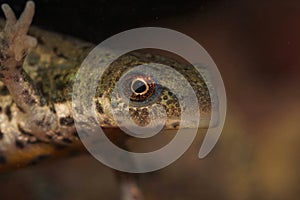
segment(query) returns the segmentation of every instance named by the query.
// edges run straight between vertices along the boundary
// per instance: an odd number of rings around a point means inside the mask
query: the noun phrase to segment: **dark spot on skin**
[[[27,51],[23,50],[22,51],[22,60],[26,57],[27,53]]]
[[[21,107],[17,105],[17,109],[18,108],[20,112],[25,113],[25,112]]]
[[[7,40],[1,40],[1,44],[3,47],[2,46],[3,50],[7,50],[9,48],[9,44]]]
[[[46,99],[42,98],[40,98],[40,101],[39,106],[43,107],[43,106],[47,105],[47,103]],[[39,94],[38,92],[38,96],[41,96],[40,92]],[[35,102],[36,102],[36,101],[35,100]]]
[[[147,108],[143,108],[142,111],[142,113],[145,113],[143,114],[148,113],[148,109]]]
[[[3,154],[2,156],[0,152],[0,164],[4,164],[8,161],[7,160],[4,156]]]
[[[0,140],[3,139],[4,135],[2,131],[0,129]]]
[[[5,109],[5,113],[8,118],[8,119],[10,122],[12,118],[12,114],[11,111],[10,106],[6,106]]]
[[[17,65],[15,68],[18,70],[22,69],[22,65]]]
[[[54,137],[51,135],[46,135],[46,137],[50,140]]]
[[[29,165],[35,165],[44,160],[50,157],[50,155],[45,154],[41,154],[43,155],[40,155],[37,157],[33,159],[29,162]]]
[[[14,77],[13,75],[13,79],[15,82],[19,82],[20,78],[19,80],[19,76],[15,75]]]
[[[43,121],[35,121],[35,123],[36,125],[41,127],[42,125],[43,127]]]
[[[96,108],[98,112],[98,113],[103,114],[104,112],[103,113],[103,108],[101,104],[97,101],[96,102]]]
[[[28,64],[32,66],[37,65],[39,63],[40,59],[40,55],[34,52],[31,52],[27,57]]]
[[[179,127],[179,122],[176,122],[172,124],[173,128],[175,128]]]
[[[75,131],[71,134],[74,136],[78,138],[79,137],[77,131]]]
[[[54,76],[54,79],[57,80],[61,77],[61,74],[58,74]]]
[[[26,72],[24,71],[26,70],[21,70],[21,72],[20,73],[25,82],[27,82],[31,81],[28,76]]]
[[[21,149],[22,149],[26,146],[25,145],[22,141],[18,140],[15,141],[16,147],[17,147]]]
[[[72,126],[74,123],[74,119],[71,117],[63,117],[62,119],[61,117],[59,121],[60,125],[65,126]]]
[[[0,70],[4,71],[8,71],[8,68],[5,66],[4,66],[0,68]]]
[[[0,74],[0,78],[3,79],[6,77],[1,73]]]
[[[29,105],[34,105],[32,104],[36,103],[36,100],[31,97],[31,95],[30,95],[28,90],[24,90],[22,93],[24,100],[25,103]]]
[[[61,58],[68,59],[68,57],[63,54],[64,53],[59,52],[57,47],[55,47],[54,46],[53,51],[57,56]]]
[[[55,108],[52,104],[51,106],[49,106],[50,111],[55,114],[56,112]]]
[[[55,135],[60,136],[63,134],[60,132],[56,132]]]
[[[27,131],[25,131],[18,123],[18,130],[19,130],[21,134],[29,136],[33,136],[33,134]]]
[[[44,43],[45,45],[45,42],[43,38],[41,37],[36,37],[37,40],[39,44],[43,45]]]
[[[24,90],[23,92],[22,90],[22,95],[29,95],[29,91],[28,90]]]
[[[61,140],[65,143],[71,144],[72,142],[73,141],[68,138],[64,138]]]
[[[177,103],[173,100],[168,100],[167,102],[167,106],[168,105],[175,103]]]
[[[43,85],[42,81],[38,81],[37,83],[36,81],[36,87],[40,92],[44,94]]]
[[[0,86],[0,94],[2,95],[6,95],[10,94],[6,86],[2,86],[1,88]]]
[[[105,123],[103,124],[110,125],[110,121],[106,119],[103,121]]]
[[[22,149],[28,144],[44,143],[44,142],[38,139],[34,136],[33,137],[30,133],[26,132],[26,133],[23,134],[25,135],[20,135],[23,137],[17,137],[16,141],[15,142],[16,147]]]

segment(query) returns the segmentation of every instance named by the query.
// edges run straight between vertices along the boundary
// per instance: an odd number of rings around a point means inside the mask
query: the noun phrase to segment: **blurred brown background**
[[[110,18],[92,22],[83,20],[84,16],[90,17],[83,6],[90,3],[82,2],[79,25],[70,25],[72,31],[61,30],[62,25],[54,25],[60,22],[50,17],[45,17],[40,10],[36,16],[35,24],[43,27],[77,36],[96,43],[117,32],[139,26],[159,26],[171,28],[182,32],[192,37],[205,47],[218,66],[225,84],[228,100],[228,112],[224,130],[218,143],[211,153],[204,160],[199,160],[197,156],[203,136],[199,135],[189,150],[178,160],[168,167],[157,172],[142,175],[140,182],[147,199],[224,199],[237,200],[260,199],[300,199],[300,158],[299,154],[300,130],[300,1],[286,1],[274,0],[267,1],[249,0],[233,1],[184,1],[159,3],[155,1],[145,1],[150,5],[126,4],[127,1],[115,1],[111,4],[106,1],[98,1],[111,9],[100,14],[110,13]],[[0,175],[0,199],[117,199],[118,195],[117,185],[112,171],[88,155],[80,156]],[[37,11],[40,4],[46,13],[55,13],[56,7],[59,11],[58,16],[65,14],[67,19],[73,15],[71,10],[76,8],[72,3],[67,4],[60,1],[40,1],[37,5]],[[88,23],[87,36],[78,27],[84,28],[85,23]],[[58,5],[63,5],[71,14],[61,12],[65,8]],[[17,9],[23,6],[21,1],[15,5]],[[124,18],[121,25],[117,24],[118,18]],[[118,9],[114,10],[114,5],[119,5]]]

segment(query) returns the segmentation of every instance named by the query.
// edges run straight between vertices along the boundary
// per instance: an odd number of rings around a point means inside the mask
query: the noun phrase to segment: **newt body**
[[[75,152],[83,152],[84,148],[78,137],[74,123],[72,107],[72,88],[77,70],[94,45],[71,37],[31,27],[27,36],[27,34],[34,12],[34,2],[29,2],[19,20],[17,20],[9,6],[4,4],[2,8],[6,17],[6,23],[0,20],[0,30],[4,30],[0,33],[0,172],[37,163],[39,161],[60,156],[66,156]],[[110,96],[120,77],[132,67],[147,63],[159,63],[172,67],[186,78],[191,85],[198,99],[201,114],[200,127],[207,127],[210,121],[211,101],[208,87],[202,77],[191,65],[160,55],[153,55],[148,53],[134,52],[122,56],[110,66],[99,83],[95,97],[92,102],[95,106],[100,124],[110,139],[121,146],[125,146],[126,138],[118,126],[111,112]],[[165,108],[167,119],[164,125],[164,129],[179,129],[181,109],[176,96],[166,88],[158,84],[153,78],[139,75],[126,77],[122,87],[125,97],[134,103],[129,105],[129,113],[133,121],[140,126],[145,126],[149,121],[149,110],[153,104],[159,104]],[[128,183],[122,186],[125,197],[131,198],[135,195],[140,195],[134,182],[126,176],[123,182]],[[125,100],[120,96],[115,107],[121,110]],[[173,74],[169,74],[166,79],[172,81]],[[115,52],[107,53],[108,57]],[[130,191],[134,191],[132,195]]]

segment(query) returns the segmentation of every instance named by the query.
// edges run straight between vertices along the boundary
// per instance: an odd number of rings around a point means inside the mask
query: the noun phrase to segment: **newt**
[[[36,27],[30,27],[34,15],[35,7],[33,1],[28,1],[24,10],[18,20],[11,8],[6,4],[1,5],[7,21],[1,21],[0,26],[0,81],[0,172],[27,166],[43,161],[86,151],[78,136],[74,123],[72,107],[72,86],[78,69],[85,57],[96,45],[72,37],[40,29]],[[123,73],[132,67],[145,63],[156,62],[170,66],[185,76],[190,82],[198,98],[201,115],[201,128],[208,127],[210,119],[211,105],[209,90],[200,74],[187,64],[164,56],[136,52],[124,55],[114,63],[110,70],[105,71],[105,78],[99,82],[99,86],[93,103],[100,117],[99,123],[117,144],[124,145],[129,137],[120,136],[120,129],[111,114],[106,111],[110,104],[110,94],[116,83]],[[136,123],[143,125],[148,119],[150,104],[160,104],[166,109],[167,117],[172,120],[166,121],[164,130],[171,129],[178,129],[178,122],[180,118],[180,107],[175,95],[166,88],[161,88],[159,92],[153,92],[158,85],[148,77],[139,76],[126,79],[124,91],[130,93],[129,98],[133,102],[130,106],[130,114]],[[129,181],[131,190],[135,195],[139,193],[138,189],[132,189],[137,185]],[[125,182],[131,179],[126,175]]]

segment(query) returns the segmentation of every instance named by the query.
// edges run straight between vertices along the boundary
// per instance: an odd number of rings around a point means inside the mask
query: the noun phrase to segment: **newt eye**
[[[154,80],[151,76],[143,74],[138,73],[140,74],[133,73],[135,74],[127,74],[123,77],[121,79],[119,87],[121,95],[122,96],[129,100],[131,104],[139,105],[143,106],[146,104],[148,104],[157,98],[160,89],[159,85],[156,80]]]

